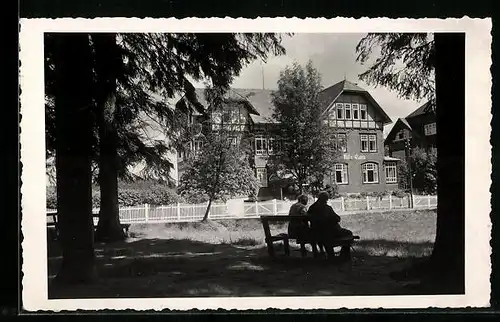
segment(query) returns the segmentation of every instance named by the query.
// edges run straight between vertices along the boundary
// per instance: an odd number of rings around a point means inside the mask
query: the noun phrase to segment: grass
[[[354,247],[352,264],[339,265],[309,256],[301,259],[297,245],[292,244],[292,253],[290,257],[283,256],[283,250],[278,246],[276,259],[269,258],[266,251],[262,226],[258,220],[248,219],[176,224],[134,225],[130,227],[130,238],[125,242],[112,245],[96,245],[97,267],[102,280],[98,283],[67,288],[49,284],[49,298],[101,297],[261,296],[278,295],[345,295],[396,294],[404,293],[406,282],[396,281],[390,278],[389,273],[406,267],[430,254],[435,234],[435,211],[421,211],[368,213],[344,216],[341,223],[343,227],[350,229],[362,238]],[[54,276],[60,264],[60,251],[54,243],[49,248],[49,275]],[[286,232],[286,224],[271,226],[274,232]]]

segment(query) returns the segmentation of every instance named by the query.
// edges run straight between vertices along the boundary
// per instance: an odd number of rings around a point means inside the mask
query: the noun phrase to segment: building
[[[397,188],[397,165],[398,159],[384,155],[383,130],[385,125],[391,123],[389,116],[367,91],[348,81],[344,80],[323,90],[320,94],[325,122],[336,129],[336,136],[343,153],[332,172],[327,176],[325,184],[336,184],[340,193],[355,194],[362,192],[378,192],[389,191]],[[201,124],[209,124],[213,129],[222,118],[226,124],[238,125],[239,133],[234,140],[250,139],[253,153],[251,163],[261,184],[259,196],[283,197],[283,186],[276,190],[270,188],[270,183],[273,179],[273,174],[268,172],[266,165],[268,157],[276,147],[275,139],[267,135],[266,128],[280,125],[272,119],[273,105],[271,99],[272,90],[246,89],[230,89],[227,99],[229,108],[223,114],[216,112],[208,114],[202,89],[196,91],[199,106],[193,106],[183,97],[176,105],[179,109],[185,111],[187,124],[200,124],[186,150],[194,153],[201,147],[204,128]],[[181,151],[178,155],[177,166],[179,179],[185,169],[186,161],[190,154]]]
[[[409,147],[419,147],[428,150],[436,151],[436,115],[429,102],[427,102],[404,118],[399,118],[387,136],[384,142],[389,156],[404,160],[408,156],[408,152],[405,148],[405,142],[409,142]]]

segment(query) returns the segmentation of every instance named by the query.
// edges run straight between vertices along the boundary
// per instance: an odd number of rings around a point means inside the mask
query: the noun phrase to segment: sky
[[[345,78],[367,90],[388,114],[393,122],[384,128],[384,134],[388,133],[398,118],[405,117],[426,102],[420,102],[398,98],[397,94],[383,87],[376,87],[370,86],[358,79],[358,75],[365,71],[368,67],[356,62],[355,47],[365,34],[315,33],[302,33],[291,36],[284,36],[282,44],[286,50],[286,55],[268,58],[267,62],[256,61],[246,66],[232,84],[234,88],[276,89],[280,71],[295,61],[304,66],[310,58],[315,68],[321,72],[323,86],[327,87],[341,81]]]

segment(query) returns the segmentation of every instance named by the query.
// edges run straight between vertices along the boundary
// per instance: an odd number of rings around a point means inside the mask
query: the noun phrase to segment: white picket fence
[[[145,205],[130,207],[124,207],[120,208],[120,221],[124,224],[155,223],[163,223],[194,222],[202,220],[206,210],[207,204],[180,204],[164,206],[152,206],[145,204]],[[209,219],[231,219],[258,218],[262,215],[287,215],[290,207],[295,201],[284,201],[275,199],[270,201],[258,202],[229,201],[228,203],[220,203],[212,204],[209,215]],[[363,198],[341,198],[330,200],[329,203],[332,208],[341,215],[362,211],[401,209],[410,209],[409,197],[398,198],[391,196],[382,198],[369,197]],[[431,209],[437,207],[437,196],[414,196],[413,209]],[[47,210],[47,214],[55,213],[57,210]],[[98,213],[99,209],[95,208],[93,212]],[[97,224],[97,218],[94,218],[94,223]]]

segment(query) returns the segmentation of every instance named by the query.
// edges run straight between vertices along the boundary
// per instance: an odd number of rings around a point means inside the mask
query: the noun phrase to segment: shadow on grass
[[[253,245],[249,242],[242,242],[243,246],[227,244],[211,244],[189,240],[165,239],[150,238],[107,245],[96,245],[97,267],[101,280],[94,284],[66,287],[52,285],[52,277],[57,271],[61,261],[60,252],[56,243],[50,243],[49,256],[49,298],[98,298],[121,297],[185,297],[208,296],[299,296],[419,294],[423,293],[410,287],[415,281],[400,281],[390,278],[390,272],[403,270],[431,252],[432,243],[408,243],[383,240],[361,240],[354,246],[352,263],[339,264],[323,259],[312,257],[310,252],[306,258],[301,258],[298,247],[292,244],[291,257],[284,256],[282,245],[276,245],[277,258],[270,258],[264,245]]]

